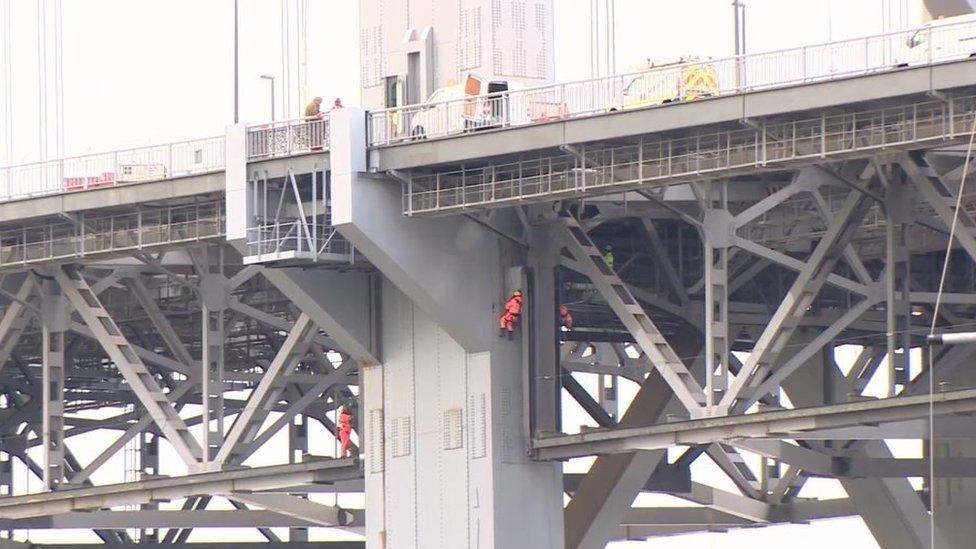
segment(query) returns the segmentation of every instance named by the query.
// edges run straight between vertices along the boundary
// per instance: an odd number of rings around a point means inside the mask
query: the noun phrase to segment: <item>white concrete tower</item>
[[[356,107],[333,111],[330,121],[333,224],[383,274],[375,291],[378,361],[360,369],[360,415],[363,429],[367,549],[555,549],[564,547],[561,467],[558,463],[529,460],[525,395],[531,385],[524,381],[529,333],[524,320],[513,339],[497,337],[499,308],[509,293],[526,282],[519,248],[464,217],[413,219],[403,217],[400,184],[367,174],[365,113]],[[517,218],[498,217],[506,231],[516,231]]]
[[[380,108],[395,103],[406,104],[423,102],[435,89],[461,81],[462,75],[472,72],[486,79],[515,81],[528,85],[539,85],[552,82],[554,77],[553,30],[553,0],[360,0],[360,73],[363,107]]]

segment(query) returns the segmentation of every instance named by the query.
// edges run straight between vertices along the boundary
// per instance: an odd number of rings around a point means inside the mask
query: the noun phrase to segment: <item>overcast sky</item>
[[[232,1],[166,0],[88,0],[63,3],[64,154],[73,155],[220,134],[233,117]],[[649,57],[658,58],[691,54],[703,57],[722,57],[734,52],[731,0],[617,0],[617,67],[620,72]],[[882,0],[748,0],[747,47],[751,53],[882,32]],[[311,94],[358,103],[358,3],[352,0],[312,0],[309,17],[309,87]],[[37,17],[35,2],[12,1],[12,23],[13,155],[6,157],[8,128],[0,132],[0,166],[39,160]],[[270,74],[282,81],[280,1],[240,0],[240,111],[243,122],[270,119],[269,86],[259,75]],[[860,549],[877,547],[860,519],[844,519],[801,525],[654,540],[653,544],[623,543],[614,547],[754,549],[758,546],[821,549],[828,539],[833,549]],[[556,0],[556,79],[569,80],[589,77],[589,2],[585,0]],[[838,484],[831,481],[810,481],[805,495],[843,497]],[[638,504],[683,505],[671,498],[643,496]],[[198,531],[192,540],[218,539],[223,533]],[[293,104],[290,116],[297,115],[301,106]],[[278,117],[283,118],[280,87]],[[48,126],[57,128],[58,122],[52,115]],[[266,450],[270,462],[278,450]]]
[[[90,0],[63,4],[63,123],[65,156],[220,134],[233,117],[232,1]],[[733,53],[732,11],[729,0],[617,0],[617,68],[622,71],[645,59],[693,54],[705,57],[721,57]],[[881,0],[748,0],[747,47],[752,53],[881,31]],[[343,98],[348,105],[358,102],[358,11],[354,0],[323,0],[309,2],[309,90],[314,95]],[[276,76],[278,89],[278,117],[283,118],[280,6],[278,1],[240,0],[240,112],[243,121],[262,121],[270,118],[270,85],[261,74]],[[12,1],[13,155],[6,159],[6,131],[0,132],[0,166],[40,159],[38,94],[37,3]],[[589,2],[585,0],[556,0],[556,79],[569,80],[589,77]],[[52,137],[58,124],[53,108],[47,120]],[[289,115],[298,116],[300,107],[295,100]],[[48,95],[53,96],[53,76],[48,82]],[[56,157],[52,143],[47,157]],[[47,55],[53,65],[53,47]]]

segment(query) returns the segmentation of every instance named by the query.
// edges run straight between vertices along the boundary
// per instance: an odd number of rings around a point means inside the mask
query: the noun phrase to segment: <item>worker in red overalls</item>
[[[573,323],[573,318],[568,309],[565,305],[559,305],[559,313],[562,323],[562,325],[568,329],[572,329]]]
[[[349,456],[350,445],[351,443],[350,438],[354,420],[354,416],[349,412],[347,407],[344,406],[340,408],[338,419],[340,446],[340,457],[344,458]]]
[[[522,311],[522,295],[521,290],[516,289],[504,305],[505,311],[499,320],[499,337],[503,337],[507,331],[509,339],[513,338],[515,324],[516,324]]]

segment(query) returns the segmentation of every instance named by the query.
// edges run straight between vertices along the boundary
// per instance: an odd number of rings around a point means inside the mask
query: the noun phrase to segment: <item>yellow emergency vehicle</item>
[[[682,58],[676,61],[665,63],[648,63],[640,73],[632,75],[625,81],[620,103],[616,108],[636,108],[680,101],[690,101],[719,95],[718,74],[711,64],[699,62],[695,59]]]

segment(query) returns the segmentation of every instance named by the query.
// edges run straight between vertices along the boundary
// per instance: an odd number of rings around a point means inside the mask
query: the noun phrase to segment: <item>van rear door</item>
[[[483,83],[482,79],[473,74],[468,74],[465,79],[464,84],[464,94],[466,99],[464,103],[462,117],[467,120],[473,120],[477,119],[480,113],[477,96],[482,95],[482,87]]]
[[[501,95],[505,92],[509,91],[509,83],[506,81],[492,81],[488,83],[489,105],[484,106],[483,110],[487,116],[493,122],[502,122],[508,110],[508,99],[507,95]]]

